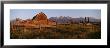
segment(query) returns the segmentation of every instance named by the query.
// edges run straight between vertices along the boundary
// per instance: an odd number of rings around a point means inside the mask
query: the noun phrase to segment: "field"
[[[17,27],[18,28],[14,31],[10,30],[10,38],[13,39],[101,39],[101,26],[99,25],[93,25],[79,24],[59,24],[57,25],[55,26],[57,27],[47,27],[43,28],[45,27],[41,28],[31,28]]]

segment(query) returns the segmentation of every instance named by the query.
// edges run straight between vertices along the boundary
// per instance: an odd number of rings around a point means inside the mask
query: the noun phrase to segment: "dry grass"
[[[69,25],[57,25],[57,27],[45,28],[41,28],[41,30],[39,29],[33,29],[29,28],[31,29],[26,29],[20,28],[18,27],[16,31],[12,32],[14,31],[10,31],[11,33],[11,37],[9,38],[14,39],[100,39],[101,37],[101,33],[100,26],[96,25],[98,26],[94,25],[82,25],[76,24],[73,24]]]

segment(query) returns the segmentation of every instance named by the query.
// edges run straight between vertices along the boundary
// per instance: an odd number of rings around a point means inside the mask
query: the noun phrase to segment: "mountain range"
[[[57,22],[58,23],[65,23],[74,22],[79,23],[80,21],[84,21],[86,19],[82,17],[77,18],[73,18],[68,16],[66,17],[61,16],[59,17],[50,17],[49,20],[52,20]],[[97,19],[92,17],[87,17],[89,18],[89,22],[101,22],[101,19]]]

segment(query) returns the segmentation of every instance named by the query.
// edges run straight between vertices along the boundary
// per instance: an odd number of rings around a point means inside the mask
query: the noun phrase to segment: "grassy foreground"
[[[71,24],[69,25],[58,25],[55,27],[46,28],[36,29],[31,28],[29,29],[22,28],[18,27],[16,31],[12,32],[14,31],[10,30],[10,38],[13,39],[100,39],[101,37],[101,27],[97,25],[89,25],[75,24]]]

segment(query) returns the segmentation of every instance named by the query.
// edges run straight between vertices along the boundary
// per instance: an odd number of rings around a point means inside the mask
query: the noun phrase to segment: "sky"
[[[18,18],[25,20],[26,19],[31,19],[37,14],[41,12],[45,13],[46,14],[48,18],[53,17],[65,16],[69,16],[74,18],[85,17],[92,17],[98,19],[102,18],[101,17],[101,10],[99,9],[11,9],[10,12],[10,20],[12,20]]]

